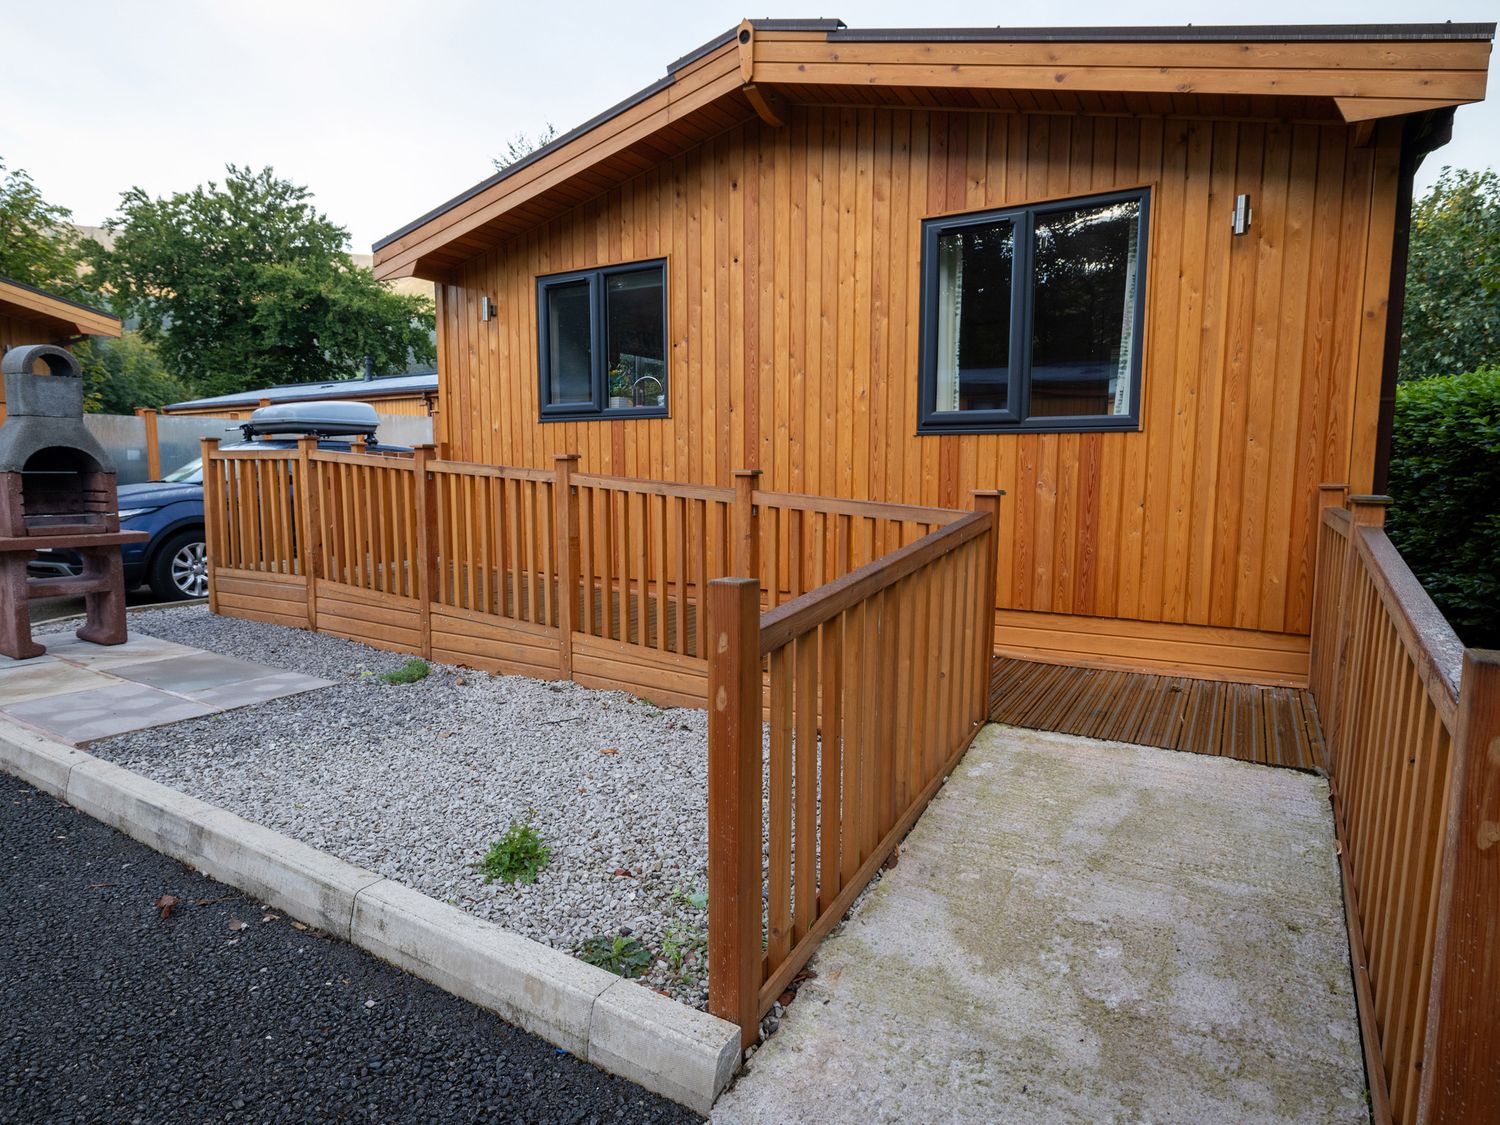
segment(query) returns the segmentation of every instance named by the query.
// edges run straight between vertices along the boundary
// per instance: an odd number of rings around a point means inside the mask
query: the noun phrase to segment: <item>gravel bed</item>
[[[132,613],[132,630],[215,652],[334,680],[335,687],[96,743],[91,752],[554,947],[571,952],[587,937],[628,932],[658,956],[643,982],[699,1009],[706,1006],[706,910],[700,905],[707,881],[707,715],[700,710],[659,708],[632,696],[434,664],[430,675],[414,684],[390,685],[377,678],[409,659],[352,642],[291,628],[211,616],[203,605]],[[517,822],[531,824],[551,852],[535,885],[485,883],[477,865],[491,844]]]

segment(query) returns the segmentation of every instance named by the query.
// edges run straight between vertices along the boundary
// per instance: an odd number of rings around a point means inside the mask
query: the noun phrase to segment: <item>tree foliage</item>
[[[90,241],[86,250],[101,282],[113,292],[116,312],[139,318],[141,335],[156,346],[168,371],[206,394],[225,394],[272,384],[326,380],[354,376],[368,354],[380,373],[403,372],[410,361],[429,363],[436,357],[431,339],[434,317],[430,299],[391,292],[346,253],[347,231],[315,208],[309,191],[264,169],[258,172],[230,165],[222,185],[212,182],[156,200],[137,186],[121,195],[120,213],[105,224],[115,238],[111,248]]]
[[[1465,374],[1431,377],[1398,386],[1388,489],[1395,500],[1387,526],[1388,533],[1419,580],[1468,645],[1500,648],[1500,479],[1500,370],[1500,366]]]
[[[83,372],[86,410],[99,413],[130,414],[138,407],[157,408],[194,397],[193,389],[169,374],[152,344],[137,332],[127,332],[119,339],[94,338],[83,341],[72,348]]]
[[[1433,188],[1413,209],[1399,376],[1406,379],[1471,371],[1500,361],[1500,178],[1494,171],[1478,172],[1446,168]]]
[[[493,159],[492,164],[497,171],[501,171],[523,159],[531,153],[554,140],[558,135],[558,129],[549,121],[540,132],[533,137],[523,131],[519,131],[506,142],[505,149],[501,156]]]
[[[71,211],[65,207],[47,202],[25,169],[8,170],[0,159],[0,276],[74,300],[87,300],[94,296],[88,283],[80,276],[81,238],[71,223]]]

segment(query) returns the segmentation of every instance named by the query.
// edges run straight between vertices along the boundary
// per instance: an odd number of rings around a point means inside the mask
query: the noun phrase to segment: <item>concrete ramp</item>
[[[1318,1122],[1367,1122],[1366,1094],[1326,782],[1317,776],[1230,760],[1005,727],[987,727],[902,847],[899,863],[813,960],[818,977],[806,983],[782,1023],[714,1113],[715,1122]]]

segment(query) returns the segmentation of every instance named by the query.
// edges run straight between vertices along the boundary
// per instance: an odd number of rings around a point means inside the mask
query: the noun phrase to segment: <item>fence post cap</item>
[[[753,478],[762,475],[762,470],[758,468],[752,469],[739,469],[733,470],[733,476],[737,478]]]
[[[710,579],[709,585],[721,587],[744,587],[749,586],[753,587],[758,591],[760,587],[758,580],[753,578],[745,577],[726,576]]]
[[[1347,483],[1333,482],[1323,482],[1318,485],[1319,490],[1324,491],[1342,491],[1348,488]]]
[[[976,498],[1000,498],[1006,495],[1006,490],[1002,489],[976,489],[971,491],[971,495]]]
[[[1349,495],[1348,500],[1351,505],[1385,507],[1393,503],[1393,498],[1387,495],[1371,494],[1361,494],[1359,495]]]
[[[575,462],[580,459],[581,455],[575,451],[570,453],[557,453],[553,455],[556,462]]]
[[[201,437],[200,442],[209,445],[215,446],[219,445],[222,439],[220,437],[212,436]]]

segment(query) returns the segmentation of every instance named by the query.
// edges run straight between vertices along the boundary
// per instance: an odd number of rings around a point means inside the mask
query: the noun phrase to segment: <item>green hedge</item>
[[[1463,640],[1470,646],[1500,648],[1500,368],[1488,368],[1465,374],[1432,377],[1399,385],[1397,392],[1389,489],[1394,501],[1386,527],[1393,542]]]

